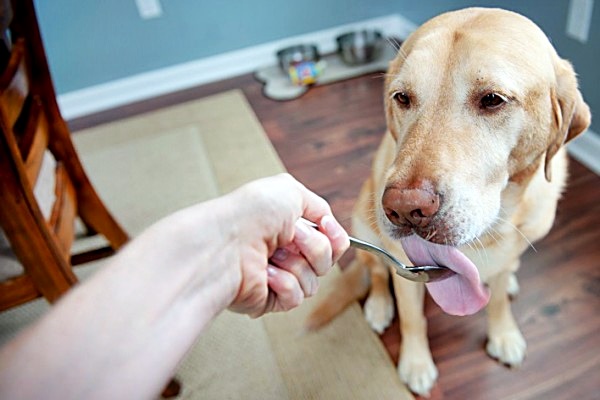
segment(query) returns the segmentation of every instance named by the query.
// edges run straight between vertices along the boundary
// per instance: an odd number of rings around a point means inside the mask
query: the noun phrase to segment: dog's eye
[[[409,95],[404,92],[397,92],[393,94],[393,97],[396,102],[403,107],[408,108],[410,105],[410,99]]]
[[[506,101],[505,97],[496,93],[490,93],[482,97],[480,101],[480,108],[485,109],[495,109],[503,105]]]

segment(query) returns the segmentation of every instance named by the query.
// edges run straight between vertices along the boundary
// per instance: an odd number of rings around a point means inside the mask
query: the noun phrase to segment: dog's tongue
[[[401,239],[402,245],[408,257],[415,266],[429,265],[437,265],[447,267],[454,271],[455,275],[441,281],[426,284],[428,291],[434,300],[446,313],[454,315],[467,315],[474,314],[485,306],[489,299],[489,290],[481,283],[477,268],[464,254],[454,247],[435,244],[424,240],[415,234]]]

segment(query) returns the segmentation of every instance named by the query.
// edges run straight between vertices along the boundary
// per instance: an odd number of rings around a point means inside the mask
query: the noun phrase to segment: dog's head
[[[396,143],[395,158],[384,179],[378,218],[386,233],[397,238],[415,233],[431,242],[456,246],[472,241],[492,226],[500,213],[502,193],[510,183],[524,185],[544,163],[546,179],[551,180],[550,166],[553,157],[563,145],[586,129],[590,122],[590,112],[578,90],[575,74],[569,62],[559,57],[542,31],[530,20],[512,12],[494,9],[467,9],[444,14],[425,23],[404,42],[396,59],[391,62],[385,84],[385,105],[388,128]]]

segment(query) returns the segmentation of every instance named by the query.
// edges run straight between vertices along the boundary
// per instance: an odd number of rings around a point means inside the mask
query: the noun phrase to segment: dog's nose
[[[440,203],[440,195],[434,192],[431,185],[427,184],[414,188],[399,188],[392,186],[385,189],[382,199],[382,206],[387,217],[394,225],[403,226],[409,224],[413,226],[424,227],[430,223],[433,217],[439,209]]]

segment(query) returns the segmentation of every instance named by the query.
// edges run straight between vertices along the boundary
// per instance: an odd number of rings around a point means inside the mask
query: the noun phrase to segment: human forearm
[[[128,245],[94,276],[73,290],[43,318],[0,351],[0,398],[38,399],[145,398],[154,397],[173,373],[178,363],[203,329],[225,307],[257,317],[267,312],[288,310],[299,305],[303,298],[315,293],[317,276],[324,275],[349,245],[347,235],[333,217],[328,204],[287,174],[252,182],[226,196],[179,211],[156,223]],[[302,216],[319,223],[319,231],[309,228],[297,220]]]
[[[91,279],[70,293],[53,309],[52,318],[44,318],[26,334],[2,351],[20,351],[19,358],[9,357],[11,364],[1,363],[0,384],[5,391],[12,387],[18,390],[19,398],[52,398],[54,393],[59,397],[82,398],[151,397],[160,390],[194,340],[210,320],[232,301],[237,286],[236,277],[226,272],[219,262],[233,262],[232,253],[218,254],[225,244],[219,235],[204,235],[200,226],[194,220],[210,223],[211,203],[205,203],[193,212],[177,213],[158,223],[129,245]],[[31,370],[31,365],[36,365],[33,376],[25,371]],[[21,377],[27,377],[27,382],[17,382]],[[35,377],[35,371],[44,373]]]

